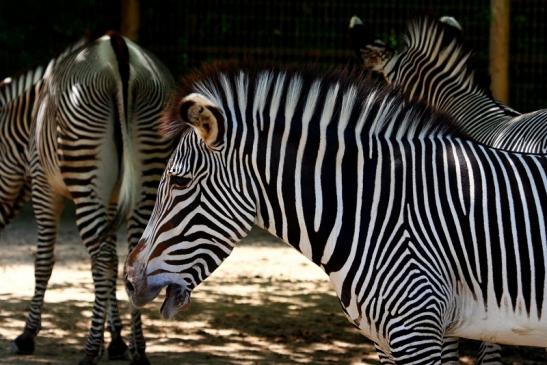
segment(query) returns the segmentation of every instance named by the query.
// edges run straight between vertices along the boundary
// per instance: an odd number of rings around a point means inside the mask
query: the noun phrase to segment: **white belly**
[[[532,311],[531,314],[526,311],[522,303],[517,302],[517,310],[514,310],[508,298],[502,298],[501,307],[494,303],[490,303],[487,310],[483,303],[467,298],[459,303],[459,310],[457,311],[459,319],[448,329],[447,335],[503,344],[526,346],[547,347],[547,314],[543,310],[539,319],[537,311]]]

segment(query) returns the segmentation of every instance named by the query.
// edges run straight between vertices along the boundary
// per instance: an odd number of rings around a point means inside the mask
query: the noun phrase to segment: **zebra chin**
[[[160,311],[164,319],[171,319],[178,313],[185,310],[189,307],[190,303],[191,292],[185,286],[181,286],[177,284],[169,284],[166,289],[166,296],[162,305]]]
[[[166,288],[165,298],[160,310],[162,316],[166,319],[171,319],[179,312],[185,310],[190,304],[190,300],[191,292],[185,283],[175,278],[173,274],[160,274],[138,278],[134,277],[130,272],[126,277],[126,287],[128,295],[133,305],[137,307],[141,307],[153,301],[159,294],[164,287]]]

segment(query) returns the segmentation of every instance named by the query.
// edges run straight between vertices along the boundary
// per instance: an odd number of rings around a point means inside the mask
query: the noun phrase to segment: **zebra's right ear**
[[[210,147],[218,146],[223,137],[225,128],[225,118],[220,108],[201,94],[194,93],[187,96],[180,101],[178,108],[180,120],[193,128],[199,137]]]
[[[461,25],[454,17],[448,16],[443,16],[439,18],[439,20],[440,22],[452,27],[459,31],[461,33],[463,33],[463,29]]]

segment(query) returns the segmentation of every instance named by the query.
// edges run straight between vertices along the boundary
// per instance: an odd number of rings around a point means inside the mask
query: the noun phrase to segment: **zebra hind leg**
[[[45,292],[51,275],[54,263],[54,246],[57,234],[58,225],[60,214],[62,210],[62,199],[54,196],[49,191],[47,188],[40,188],[35,185],[33,188],[33,206],[38,225],[38,239],[37,250],[35,260],[35,288],[24,330],[10,345],[10,350],[16,354],[26,355],[34,353],[35,347],[35,338],[41,328],[41,318]]]
[[[111,251],[112,256],[111,259],[112,265],[114,272],[111,281],[111,290],[108,302],[108,327],[111,337],[111,341],[107,349],[108,359],[111,360],[129,360],[129,354],[128,347],[121,336],[122,324],[119,312],[116,291],[117,289],[118,259],[116,251]],[[116,247],[116,234],[112,233],[108,238],[108,246]]]
[[[132,307],[131,310],[131,340],[130,345],[131,365],[149,365],[150,363],[146,355],[146,345],[142,327],[141,314],[139,309]],[[129,253],[136,245],[141,237],[148,218],[154,205],[154,199],[140,200],[139,206],[132,212],[129,218],[128,223]]]
[[[102,356],[104,348],[104,334],[106,314],[106,306],[108,303],[112,288],[112,278],[114,275],[112,256],[116,252],[116,248],[106,241],[98,247],[92,248],[88,246],[92,260],[92,273],[95,290],[95,299],[93,307],[91,324],[85,347],[85,356],[80,360],[79,365],[96,365]]]

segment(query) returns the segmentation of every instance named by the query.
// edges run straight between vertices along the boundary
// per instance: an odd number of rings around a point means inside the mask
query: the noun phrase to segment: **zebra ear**
[[[225,120],[221,109],[208,99],[199,94],[195,93],[189,95],[182,99],[179,105],[179,113],[181,121],[191,126],[207,145],[211,147],[218,146],[223,137]]]
[[[349,26],[349,33],[354,51],[365,69],[382,72],[385,64],[393,55],[394,50],[382,41],[375,37],[374,33],[365,28],[365,26],[362,20],[356,16],[353,16],[350,21]]]
[[[463,33],[463,29],[461,25],[454,17],[448,16],[443,16],[439,18],[439,20],[440,22],[452,27],[459,31],[461,33]]]
[[[352,47],[354,51],[358,58],[361,58],[361,50],[374,41],[374,36],[369,30],[365,28],[363,21],[357,16],[353,16],[350,20],[348,30]]]

